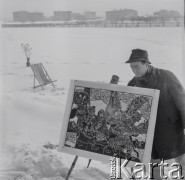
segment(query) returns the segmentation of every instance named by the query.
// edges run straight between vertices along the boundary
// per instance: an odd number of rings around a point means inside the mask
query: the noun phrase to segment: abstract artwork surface
[[[64,141],[64,146],[89,152],[91,152],[103,155],[118,157],[124,159],[128,158],[136,162],[142,162],[145,149],[147,135],[153,99],[153,96],[127,92],[113,91],[113,90],[98,88],[82,86],[75,85],[73,91],[73,96],[68,118],[67,129]]]

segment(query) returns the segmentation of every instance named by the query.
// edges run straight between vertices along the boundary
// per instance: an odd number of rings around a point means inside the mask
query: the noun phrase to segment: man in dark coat
[[[156,89],[160,90],[160,94],[157,115],[154,137],[152,152],[152,159],[166,160],[175,158],[176,162],[180,163],[185,172],[185,138],[184,134],[185,124],[185,90],[175,75],[171,71],[155,68],[149,64],[151,64],[148,58],[148,54],[146,50],[138,49],[133,49],[129,59],[126,63],[129,63],[132,70],[135,76],[128,84],[128,86],[134,86],[138,87]]]

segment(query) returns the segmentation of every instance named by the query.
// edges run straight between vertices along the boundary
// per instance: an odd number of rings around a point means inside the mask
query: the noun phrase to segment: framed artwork
[[[139,162],[146,163],[150,162],[155,126],[159,95],[159,90],[131,87],[120,85],[85,81],[71,80],[67,102],[64,117],[62,123],[61,135],[60,136],[59,151],[64,152],[91,159],[104,161],[108,162],[112,156],[124,159],[130,159],[131,162]]]

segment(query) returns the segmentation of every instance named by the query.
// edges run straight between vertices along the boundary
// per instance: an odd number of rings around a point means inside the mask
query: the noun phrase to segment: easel
[[[68,180],[75,166],[78,159],[78,156],[76,156],[70,168],[66,177],[66,180]],[[118,84],[119,78],[117,75],[112,75],[112,77],[110,83],[111,84]],[[88,168],[91,162],[91,159],[89,159],[87,167]]]

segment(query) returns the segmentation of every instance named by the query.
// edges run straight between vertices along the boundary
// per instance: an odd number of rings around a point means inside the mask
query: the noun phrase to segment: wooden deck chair
[[[52,81],[44,67],[42,63],[37,63],[39,64],[34,64],[30,66],[34,74],[34,83],[33,87],[34,89],[38,87],[41,87],[44,91],[44,86],[46,86],[48,84],[52,84],[54,88],[55,88],[54,84],[52,83],[58,80],[56,80]],[[39,85],[36,86],[36,81],[35,83],[36,78],[37,80],[39,84]]]

